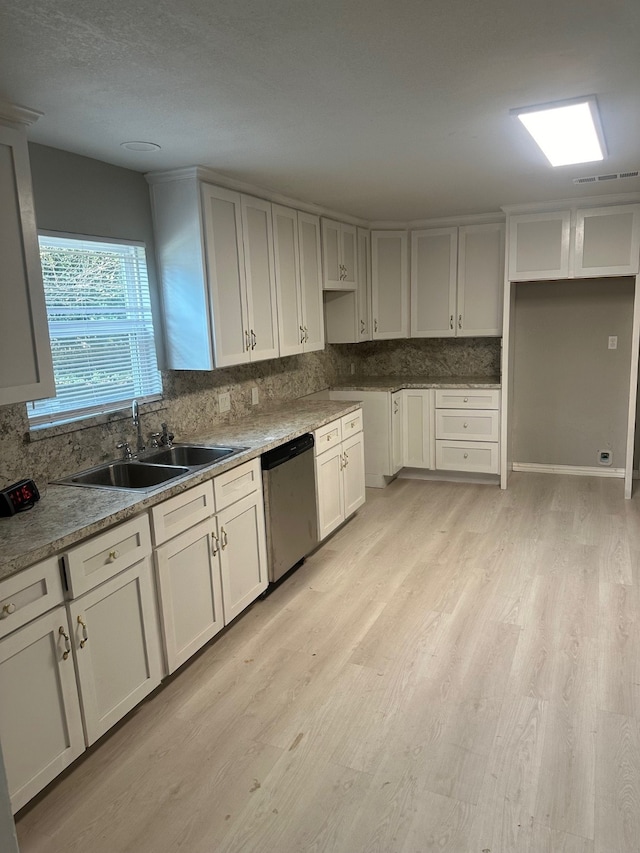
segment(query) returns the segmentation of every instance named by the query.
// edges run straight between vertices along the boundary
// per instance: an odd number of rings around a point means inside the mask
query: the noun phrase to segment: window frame
[[[41,262],[40,236],[80,242],[85,241],[90,243],[141,248],[144,254],[144,259],[148,289],[148,298],[156,362],[160,383],[160,392],[150,394],[142,394],[99,405],[93,405],[62,412],[32,415],[33,407],[42,402],[41,400],[27,402],[27,415],[30,433],[41,430],[54,430],[61,426],[64,431],[76,424],[78,429],[83,427],[82,421],[90,420],[96,422],[110,420],[110,416],[131,406],[134,399],[142,404],[157,403],[164,399],[164,386],[160,364],[160,356],[158,342],[158,325],[154,310],[154,294],[149,274],[151,266],[149,262],[147,244],[142,240],[136,240],[45,229],[37,229],[38,258]],[[49,311],[47,306],[46,311],[47,327],[53,343],[49,321]]]

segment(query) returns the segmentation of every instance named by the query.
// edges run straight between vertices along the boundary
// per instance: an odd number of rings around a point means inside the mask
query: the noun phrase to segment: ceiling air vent
[[[637,178],[640,174],[640,170],[629,170],[623,172],[606,174],[606,175],[582,177],[573,179],[573,183],[578,185],[583,184],[590,184],[600,182],[617,180],[627,178]]]

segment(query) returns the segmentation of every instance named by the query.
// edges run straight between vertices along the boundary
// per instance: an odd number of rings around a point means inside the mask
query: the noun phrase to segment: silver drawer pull
[[[468,453],[465,452],[464,454],[464,458],[467,459],[468,457]]]
[[[468,397],[464,397],[463,402],[467,403],[468,401]]]
[[[118,557],[119,553],[116,549],[109,551],[107,562],[111,563],[115,561]]]
[[[16,611],[16,605],[13,603],[8,603],[4,605],[0,614],[0,618],[4,619],[5,618],[12,614]]]
[[[215,556],[218,554],[219,548],[219,541],[218,537],[214,531],[211,535],[212,537],[212,555]]]
[[[466,429],[468,428],[468,423],[465,422],[463,425],[463,428]]]

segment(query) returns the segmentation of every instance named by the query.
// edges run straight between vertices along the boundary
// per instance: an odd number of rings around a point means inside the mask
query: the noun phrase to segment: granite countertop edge
[[[379,376],[354,376],[343,379],[332,386],[332,390],[388,391],[393,392],[404,389],[442,389],[449,388],[474,389],[501,389],[501,383],[500,378],[496,376],[433,376],[407,375]]]
[[[33,509],[12,517],[0,519],[0,580],[11,576],[37,563],[64,552],[68,548],[148,509],[190,488],[258,457],[265,452],[360,408],[360,403],[305,398],[268,408],[229,424],[217,426],[209,432],[186,436],[180,435],[176,442],[247,447],[228,460],[223,460],[193,471],[151,490],[134,492],[50,484],[41,488],[42,498]]]

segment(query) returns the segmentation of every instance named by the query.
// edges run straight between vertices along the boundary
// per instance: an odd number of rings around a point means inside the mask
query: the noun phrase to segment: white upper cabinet
[[[269,202],[202,182],[195,174],[151,177],[151,191],[164,314],[167,363],[168,368],[206,370],[279,356],[276,294],[271,207]]]
[[[315,216],[277,205],[273,205],[273,227],[278,313],[279,344],[280,354],[284,356],[324,348],[324,325],[322,319],[322,289],[319,218]]]
[[[26,134],[22,127],[6,126],[3,122],[10,109],[5,110],[0,103],[0,256],[2,263],[3,297],[0,318],[0,405],[44,398],[55,395],[55,390],[47,318],[38,245]]]
[[[357,286],[355,291],[334,291],[325,292],[324,299],[326,334],[329,343],[355,343],[372,340],[371,295],[371,237],[369,229],[357,228]]]
[[[372,278],[371,289],[371,299],[373,324],[372,339],[387,339],[404,338],[409,336],[409,289],[408,266],[408,231],[371,231]]]
[[[570,221],[570,211],[559,211],[551,213],[518,214],[509,217],[509,277],[511,281],[565,278],[569,277]]]
[[[411,232],[411,337],[446,337],[455,336],[456,318],[457,248],[457,227],[451,227]]]
[[[588,277],[637,274],[639,269],[640,243],[640,205],[619,205],[615,206],[528,214],[514,214],[509,217],[509,279],[513,281],[542,279],[547,280]]]
[[[351,225],[323,218],[322,223],[322,243],[324,279],[322,287],[326,290],[355,290],[356,286],[357,266],[357,244],[356,227]]]
[[[578,210],[576,214],[574,276],[579,277],[638,274],[639,269],[640,247],[640,204]]]
[[[411,311],[411,337],[496,336],[501,335],[502,301],[504,278],[504,226],[501,222],[449,227],[412,232]]]
[[[502,314],[504,281],[505,227],[503,223],[460,226],[458,233],[458,264],[456,332],[458,336],[498,336],[502,334]]]

